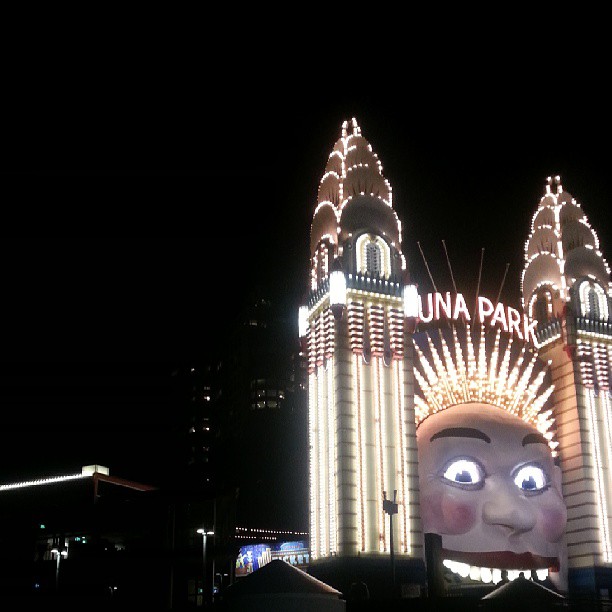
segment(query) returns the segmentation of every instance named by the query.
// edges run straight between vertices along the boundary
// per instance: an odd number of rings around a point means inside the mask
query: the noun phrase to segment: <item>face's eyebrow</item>
[[[528,444],[536,443],[540,443],[548,445],[548,441],[546,439],[542,434],[538,433],[531,433],[526,435],[523,439],[522,444],[524,446]]]
[[[446,428],[436,433],[430,438],[430,442],[438,438],[447,437],[460,437],[475,438],[483,440],[489,444],[492,440],[483,432],[477,429],[471,428],[457,427],[459,428]]]

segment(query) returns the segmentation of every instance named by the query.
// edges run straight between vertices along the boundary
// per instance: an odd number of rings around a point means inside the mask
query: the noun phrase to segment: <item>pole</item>
[[[392,578],[393,596],[395,596],[396,585],[395,564],[394,555],[393,532],[393,514],[389,514],[390,528],[390,553],[392,572]]]
[[[393,528],[393,512],[389,513],[390,527],[390,552],[392,571],[392,579],[393,595],[395,598],[396,592],[396,579],[395,566],[394,551]],[[394,490],[394,494],[393,503],[396,504],[396,495],[398,491]]]
[[[170,508],[171,514],[170,547],[171,551],[170,560],[169,577],[169,581],[168,604],[170,609],[172,609],[174,601],[173,599],[174,583],[175,548],[176,513],[176,508],[175,504],[171,504]]]
[[[55,579],[56,587],[56,591],[59,591],[59,576],[60,566],[61,552],[61,548],[60,550],[58,546],[58,550],[56,554],[56,570]]]
[[[432,533],[424,533],[426,563],[428,591],[428,598],[433,599],[445,596],[445,584],[443,574],[442,557],[441,553],[442,549],[442,539],[440,535]]]
[[[392,520],[393,514],[398,513],[398,505],[396,502],[396,498],[397,490],[394,490],[394,494],[393,501],[386,498],[386,491],[383,491],[383,511],[389,514],[390,528],[390,553],[392,577],[392,597],[396,596],[395,590],[396,586],[395,567],[393,536],[393,524]]]
[[[53,544],[51,552],[56,554],[55,582],[55,589],[57,593],[59,590],[59,581],[60,567],[62,552],[65,546],[65,541],[63,537],[58,537],[54,536],[53,540]]]
[[[196,532],[202,535],[202,602],[203,606],[207,605],[209,601],[212,603],[211,592],[208,591],[206,584],[207,580],[206,579],[207,568],[206,563],[206,553],[207,535],[214,535],[214,531],[208,531],[204,528],[200,528]]]
[[[203,547],[203,592],[203,605],[205,606],[207,605],[208,595],[206,585],[206,547],[207,535],[205,531],[202,535]]]
[[[212,577],[211,596],[211,600],[214,604],[214,600],[215,578],[216,578],[215,571],[215,552],[217,540],[216,535],[217,531],[216,526],[216,519],[217,501],[216,496],[213,501],[213,534],[215,534],[215,538],[214,542],[212,560]]]

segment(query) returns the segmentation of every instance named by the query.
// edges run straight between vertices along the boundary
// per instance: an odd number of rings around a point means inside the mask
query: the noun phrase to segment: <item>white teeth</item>
[[[468,577],[473,580],[479,580],[485,583],[491,583],[498,584],[502,579],[502,570],[497,568],[490,568],[473,566],[463,563],[446,559],[442,562],[444,566],[454,573],[464,578]],[[527,580],[532,578],[532,570],[508,570],[507,572],[509,581],[516,580],[522,573]],[[534,571],[538,580],[543,581],[548,575],[548,569],[538,569]]]

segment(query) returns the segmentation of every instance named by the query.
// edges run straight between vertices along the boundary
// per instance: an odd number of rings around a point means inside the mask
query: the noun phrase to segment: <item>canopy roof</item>
[[[315,595],[326,595],[336,597],[340,597],[342,593],[303,571],[280,559],[275,559],[265,565],[248,576],[241,578],[227,589],[227,597],[240,597],[248,595],[265,594],[278,594],[307,593]]]

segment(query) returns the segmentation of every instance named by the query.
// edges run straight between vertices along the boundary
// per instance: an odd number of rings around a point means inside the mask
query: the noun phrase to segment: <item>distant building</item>
[[[223,488],[224,484],[221,473],[222,463],[223,441],[217,397],[219,392],[215,385],[216,381],[214,359],[207,362],[195,361],[176,365],[171,372],[173,400],[173,413],[171,419],[177,454],[168,487],[195,490],[213,495]]]
[[[239,314],[221,349],[218,363],[214,369],[214,408],[219,428],[219,473],[225,487],[237,491],[237,524],[257,528],[305,530],[307,525],[307,456],[305,370],[295,332],[297,321],[293,321],[273,303],[263,298],[254,298]]]
[[[7,552],[0,562],[0,603],[17,599],[27,602],[45,601],[51,596],[69,601],[82,601],[84,607],[111,600],[121,603],[137,604],[139,608],[147,608],[200,606],[213,598],[213,574],[218,588],[229,583],[235,563],[234,538],[234,518],[231,513],[232,504],[220,497],[216,500],[193,493],[166,491],[111,475],[106,467],[93,465],[72,474],[47,477],[31,481],[0,485],[0,546]],[[208,537],[207,556],[203,556],[203,537],[197,530],[215,531]]]
[[[254,534],[246,542],[254,545],[265,541],[266,533],[273,546],[280,543],[272,533],[279,531],[306,535],[308,506],[307,493],[306,362],[296,335],[296,323],[278,305],[261,297],[253,297],[238,314],[233,324],[229,326],[217,352],[209,352],[209,358],[176,365],[171,372],[173,410],[169,420],[176,458],[163,490],[204,495],[226,505],[227,533],[236,533],[236,537],[224,547],[233,563],[240,558],[239,549],[245,542],[246,534]],[[307,566],[307,560],[301,552],[300,564]]]

